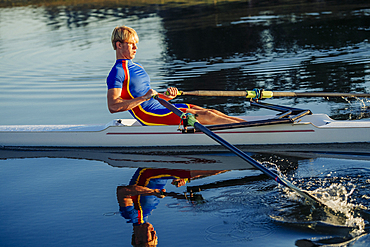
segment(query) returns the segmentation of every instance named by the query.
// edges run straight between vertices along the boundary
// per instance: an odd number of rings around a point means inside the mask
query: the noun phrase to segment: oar
[[[158,100],[162,105],[177,115],[183,120],[187,120],[187,124],[188,124],[201,131],[208,136],[225,147],[256,168],[260,170],[265,174],[280,184],[289,188],[296,192],[308,200],[315,205],[322,205],[322,203],[316,198],[292,184],[291,182],[272,171],[267,168],[257,161],[252,158],[211,131],[206,127],[201,124],[195,119],[194,115],[188,113],[184,113],[173,105],[165,100],[155,96],[154,98]]]
[[[179,91],[178,95],[184,95],[184,96],[188,95],[195,96],[217,96],[238,97],[255,98],[259,99],[277,97],[348,97],[346,98],[355,97],[361,98],[366,97],[370,97],[370,94],[366,93],[343,93],[321,92],[282,92],[274,91],[276,92],[260,90],[242,91],[204,91],[198,90],[200,91],[188,91],[190,92]]]

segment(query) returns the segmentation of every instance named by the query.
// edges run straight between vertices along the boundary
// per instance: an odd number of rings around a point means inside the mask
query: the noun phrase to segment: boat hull
[[[145,147],[188,146],[205,146],[218,145],[214,141],[202,133],[183,133],[177,130],[177,126],[140,126],[133,120],[115,120],[105,125],[56,125],[34,126],[30,125],[16,126],[0,126],[0,146],[7,147]],[[304,117],[293,123],[260,126],[214,131],[214,132],[227,141],[234,145],[268,145],[291,144],[314,144],[337,143],[355,143],[370,142],[370,121],[336,121],[323,114],[312,114]],[[256,119],[257,117],[244,118],[247,120]]]

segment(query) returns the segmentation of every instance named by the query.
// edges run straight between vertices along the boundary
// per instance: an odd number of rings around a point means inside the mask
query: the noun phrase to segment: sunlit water
[[[364,234],[368,234],[369,230],[369,219],[370,221],[368,193],[370,184],[368,179],[370,170],[362,161],[352,161],[348,162],[338,159],[317,159],[307,163],[304,161],[300,166],[296,174],[290,174],[292,181],[298,186],[317,198],[317,200],[326,207],[318,207],[306,202],[304,198],[298,196],[287,188],[284,188],[288,200],[299,202],[298,204],[293,203],[280,210],[277,214],[271,217],[279,222],[315,229],[325,229],[329,232],[332,231],[354,237]],[[298,176],[298,180],[293,178]]]
[[[267,246],[274,240],[273,246],[293,246],[298,239],[318,240],[330,237],[361,237],[353,246],[368,246],[368,221],[353,213],[353,205],[360,205],[364,208],[369,208],[369,168],[369,161],[352,161],[337,159],[325,159],[290,161],[285,157],[287,161],[280,164],[279,168],[284,169],[284,164],[292,163],[299,165],[297,169],[289,170],[284,176],[291,178],[300,178],[294,182],[303,189],[313,191],[314,186],[318,187],[315,195],[331,195],[323,199],[326,203],[335,202],[329,208],[312,208],[311,204],[306,204],[289,190],[285,189],[255,170],[230,171],[225,173],[192,181],[185,187],[176,188],[168,183],[165,188],[169,192],[176,193],[178,197],[168,196],[163,198],[149,216],[149,221],[154,227],[157,233],[160,246],[203,246],[207,245],[220,246],[227,246],[231,243],[236,246]],[[133,227],[118,212],[116,189],[118,185],[127,185],[137,168],[122,168],[112,167],[101,162],[55,158],[1,160],[0,173],[1,196],[3,199],[0,204],[1,219],[0,234],[4,246],[40,246],[44,245],[63,246],[129,246]],[[347,166],[350,172],[337,172],[335,177],[329,178],[330,171],[337,170]],[[332,210],[339,210],[341,214],[335,214]],[[342,198],[339,204],[337,195]]]
[[[45,124],[106,123],[115,117],[130,117],[125,113],[114,116],[107,112],[105,79],[115,59],[110,42],[110,33],[115,26],[124,24],[136,28],[140,37],[139,49],[135,60],[143,65],[151,77],[153,88],[162,91],[168,86],[176,86],[181,90],[241,90],[257,88],[279,91],[369,92],[369,62],[370,58],[368,21],[369,9],[354,6],[350,8],[342,7],[335,11],[311,8],[294,12],[253,8],[240,2],[232,2],[214,6],[200,5],[194,17],[193,7],[158,8],[151,8],[129,11],[121,6],[115,8],[111,6],[73,7],[24,7],[0,9],[0,95],[0,124]],[[274,99],[269,102],[308,108],[317,113],[326,113],[337,118],[368,118],[368,108],[358,108],[359,103],[354,103],[356,107],[348,109],[348,103],[342,99]],[[190,102],[209,107],[213,107],[233,115],[265,113],[249,107],[249,103],[241,98],[220,98],[216,99],[185,97],[176,100]],[[233,15],[226,15],[228,9],[236,10]],[[202,23],[201,28],[193,23]]]
[[[143,65],[151,77],[153,89],[164,91],[167,86],[176,86],[181,90],[241,90],[257,88],[279,91],[369,92],[370,80],[369,8],[362,3],[345,5],[331,3],[310,5],[274,6],[264,1],[247,4],[242,0],[209,5],[149,5],[145,7],[135,7],[112,5],[28,7],[0,8],[0,124],[57,124],[108,123],[112,118],[131,117],[126,113],[112,115],[107,111],[105,79],[115,59],[110,42],[111,31],[115,26],[124,24],[136,28],[140,37],[139,50],[135,60]],[[232,171],[194,181],[187,185],[188,189],[210,184],[193,195],[197,200],[177,199],[169,196],[162,199],[150,216],[150,220],[157,232],[160,246],[262,246],[294,246],[297,240],[307,239],[314,241],[335,237],[359,237],[351,246],[369,246],[369,220],[356,213],[355,208],[369,209],[369,161],[325,158],[308,160],[285,157],[281,159],[290,166],[278,165],[283,174],[299,187],[320,197],[332,209],[317,208],[307,205],[292,192],[281,187],[255,170]],[[117,212],[116,186],[127,184],[136,169],[112,167],[100,161],[57,158],[0,159],[0,246],[130,246],[132,227]],[[315,113],[325,113],[337,119],[369,119],[369,101],[365,99],[269,99],[268,102],[311,109]],[[253,109],[243,98],[207,98],[185,97],[176,99],[218,109],[232,115],[251,114],[265,114],[266,110]],[[182,194],[188,190],[184,187],[178,188],[168,185],[166,190]],[[278,160],[266,158],[270,162],[279,164]],[[222,182],[233,179],[233,183],[226,185]]]

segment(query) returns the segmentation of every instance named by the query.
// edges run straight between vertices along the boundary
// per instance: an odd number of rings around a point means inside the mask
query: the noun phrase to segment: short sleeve
[[[109,74],[107,78],[107,84],[108,90],[112,88],[122,88],[122,84],[124,80],[124,75],[123,70],[120,70],[115,67],[117,66],[113,67]]]

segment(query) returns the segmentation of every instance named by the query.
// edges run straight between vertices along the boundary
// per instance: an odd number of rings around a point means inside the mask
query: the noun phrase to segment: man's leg
[[[198,106],[194,106],[190,109],[187,109],[186,112],[194,114],[194,115],[197,114],[197,120],[202,124],[208,125],[211,124],[226,124],[244,122],[246,121],[240,118],[229,116],[219,111],[212,109],[206,109]]]

